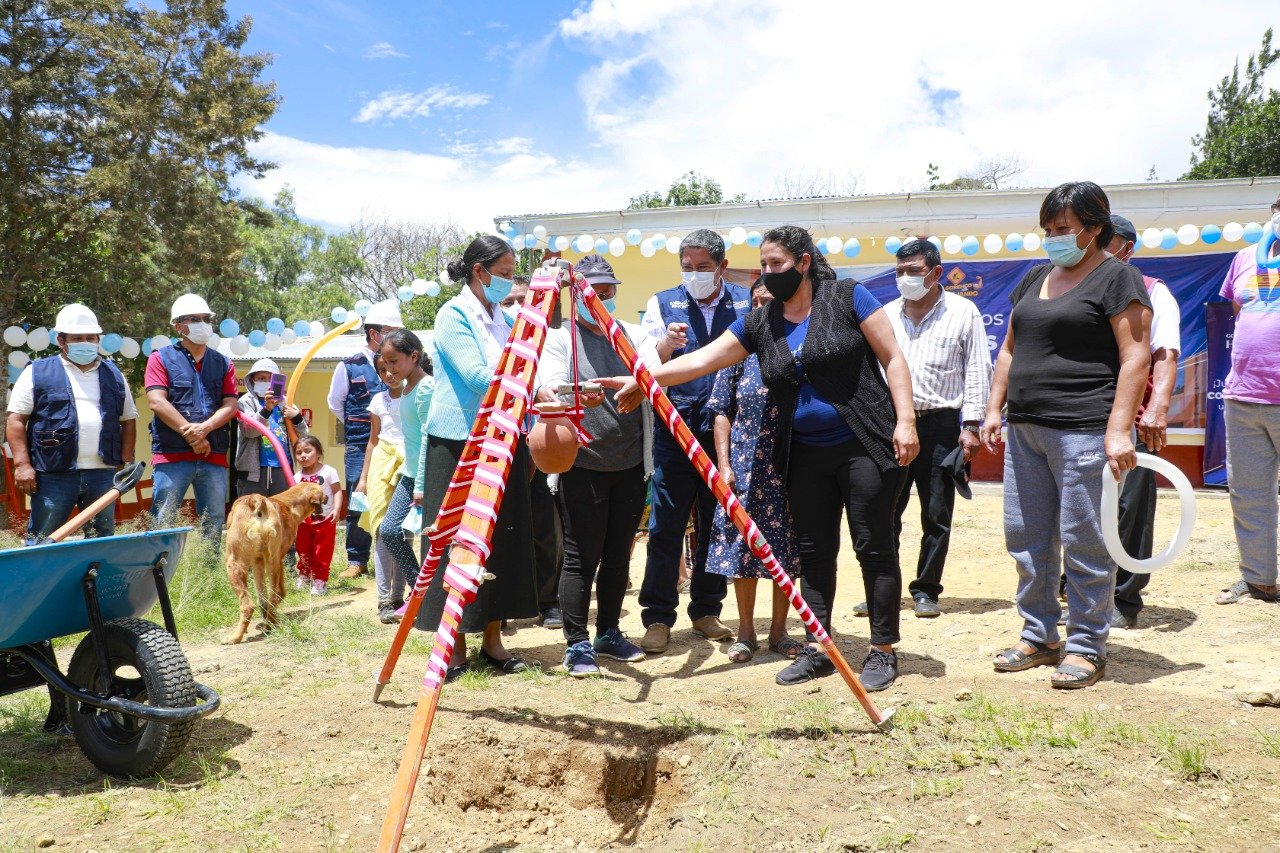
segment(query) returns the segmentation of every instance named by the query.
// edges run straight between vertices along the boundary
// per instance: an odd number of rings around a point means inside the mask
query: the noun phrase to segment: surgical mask
[[[909,301],[916,301],[922,299],[928,292],[928,288],[925,282],[925,276],[899,275],[897,279],[897,286],[902,297]]]
[[[1051,262],[1056,266],[1063,268],[1071,268],[1079,264],[1086,254],[1086,250],[1081,248],[1077,244],[1077,234],[1068,234],[1058,236],[1046,237],[1043,242],[1043,246]]]
[[[716,275],[714,271],[710,272],[691,271],[682,273],[682,283],[692,297],[699,300],[708,298],[716,292],[717,288]]]
[[[67,358],[74,363],[81,366],[87,366],[93,363],[99,357],[98,344],[90,342],[74,342],[67,344]]]
[[[198,345],[204,345],[209,341],[213,333],[213,329],[211,324],[203,322],[194,322],[188,324],[188,330],[185,336],[191,343]]]
[[[595,319],[592,315],[584,302],[578,302],[576,306],[577,312],[581,319],[590,324],[597,325]],[[601,300],[604,306],[612,315],[616,309],[616,300],[612,298]]]
[[[762,275],[765,287],[777,300],[785,301],[794,295],[803,279],[803,276],[794,265],[783,270],[774,272],[767,272]]]
[[[260,397],[264,397],[270,389],[270,382],[255,382],[253,385],[253,392]]]
[[[512,280],[492,275],[488,285],[481,285],[486,298],[491,304],[499,304],[509,295],[513,288],[514,284]]]

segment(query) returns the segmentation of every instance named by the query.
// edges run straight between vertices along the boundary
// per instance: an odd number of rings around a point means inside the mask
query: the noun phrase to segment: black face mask
[[[803,279],[803,275],[794,266],[778,272],[767,272],[762,275],[764,286],[778,301],[785,301],[794,295]]]

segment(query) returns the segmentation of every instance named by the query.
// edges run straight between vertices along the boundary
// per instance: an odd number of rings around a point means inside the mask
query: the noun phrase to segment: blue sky
[[[1161,179],[1174,179],[1189,166],[1190,137],[1204,128],[1207,92],[1238,58],[1257,50],[1265,26],[1280,24],[1274,0],[1239,0],[1229,16],[1188,0],[1131,5],[1084,0],[1049,12],[1023,3],[957,4],[920,0],[905,19],[899,6],[816,0],[598,0],[510,3],[232,0],[229,13],[255,20],[249,48],[276,56],[266,75],[275,80],[284,102],[255,150],[281,166],[262,181],[241,181],[243,191],[269,198],[284,183],[294,187],[301,215],[338,229],[365,213],[457,222],[468,228],[488,228],[497,214],[617,209],[642,190],[661,189],[690,168],[718,179],[727,192],[766,198],[822,182],[844,191],[899,192],[923,188],[927,163],[938,163],[944,180],[987,158],[1012,155],[1028,164],[1019,184],[1038,187],[1084,177],[1107,183],[1145,180],[1152,165]]]

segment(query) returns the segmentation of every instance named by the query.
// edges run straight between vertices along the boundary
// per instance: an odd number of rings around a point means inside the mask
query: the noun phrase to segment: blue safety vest
[[[711,329],[707,329],[704,316],[697,303],[682,285],[659,292],[656,297],[664,326],[679,322],[686,324],[688,341],[685,347],[672,353],[673,358],[696,350],[723,334],[736,320],[750,313],[750,291],[745,288],[722,280],[722,293],[717,303]],[[710,432],[715,418],[705,407],[714,383],[714,373],[667,388],[667,394],[693,431]]]
[[[172,344],[157,351],[168,375],[168,402],[190,423],[199,423],[209,418],[220,406],[223,395],[223,383],[229,364],[225,356],[215,350],[206,349],[197,377],[190,354]],[[154,417],[151,424],[153,453],[189,453],[192,449],[182,434],[165,424],[161,418]],[[229,442],[229,426],[224,425],[207,435],[212,454],[226,454]]]
[[[27,439],[32,464],[36,471],[50,473],[71,471],[77,468],[79,437],[78,416],[70,381],[60,355],[38,359],[32,365],[33,395],[33,411],[27,422]],[[124,409],[126,386],[122,373],[110,361],[100,360],[98,370],[100,396],[99,407],[102,423],[99,439],[98,454],[107,465],[122,465],[122,444],[121,419]]]
[[[371,420],[367,407],[374,396],[387,388],[372,365],[369,364],[366,354],[362,352],[344,359],[342,363],[348,377],[348,391],[343,403],[344,433],[347,447],[358,446],[362,451],[367,444],[371,430]]]

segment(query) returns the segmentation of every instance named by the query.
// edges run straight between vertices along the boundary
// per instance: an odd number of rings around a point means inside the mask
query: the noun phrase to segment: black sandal
[[[1029,640],[1023,639],[1018,642],[1032,646],[1033,652],[1029,655],[1020,648],[1018,644],[997,654],[992,664],[996,672],[1015,672],[1024,671],[1038,666],[1058,664],[1061,658],[1061,647],[1051,647],[1045,644]]]
[[[502,674],[514,674],[528,670],[528,665],[518,657],[514,655],[504,659],[498,659],[491,656],[482,649],[480,649],[480,656],[482,661],[490,668]]]
[[[1280,594],[1275,591],[1269,591],[1259,586],[1240,579],[1231,586],[1221,591],[1215,598],[1215,603],[1223,605],[1235,603],[1241,598],[1248,596],[1266,602],[1273,602],[1280,601]]]
[[[1070,653],[1089,662],[1094,666],[1092,670],[1074,664],[1060,663],[1054,673],[1070,676],[1066,679],[1051,679],[1052,688],[1068,690],[1086,688],[1098,682],[1105,672],[1106,659],[1098,655],[1086,653]]]
[[[469,661],[464,661],[463,663],[453,666],[447,667],[444,682],[444,684],[448,684],[470,671],[471,665]]]

